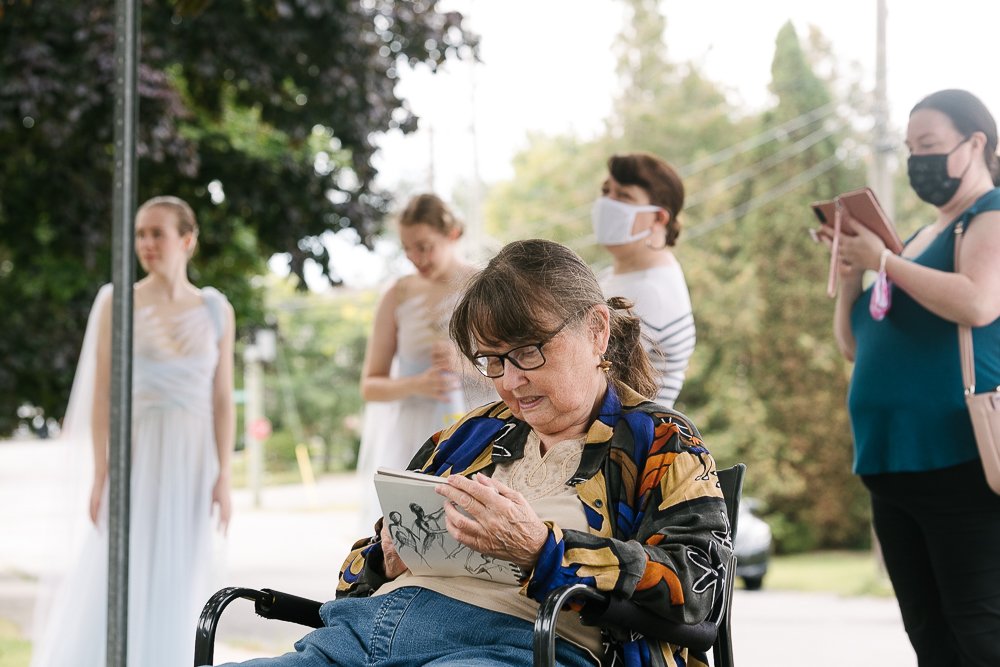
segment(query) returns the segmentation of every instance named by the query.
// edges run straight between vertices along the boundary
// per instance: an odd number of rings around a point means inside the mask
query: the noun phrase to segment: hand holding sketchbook
[[[454,576],[468,576],[503,583],[518,584],[520,572],[514,564],[478,553],[455,540],[448,532],[445,525],[444,506],[446,499],[433,490],[439,484],[446,483],[445,478],[411,471],[378,468],[374,480],[384,519],[399,555],[413,575]]]
[[[842,214],[846,211],[854,219],[879,236],[889,250],[898,255],[903,250],[903,244],[894,227],[883,211],[874,194],[868,187],[838,195],[832,200],[811,203],[811,207],[822,224],[818,232],[814,232],[814,238],[820,235],[831,240],[831,254],[828,277],[827,294],[832,297],[836,294],[837,268],[839,260],[839,248],[840,234],[857,235],[847,218]]]

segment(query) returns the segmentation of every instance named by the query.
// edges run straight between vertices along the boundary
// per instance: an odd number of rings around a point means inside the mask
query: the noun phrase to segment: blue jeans
[[[241,664],[245,667],[394,667],[509,667],[519,665],[531,666],[533,660],[532,645],[533,623],[505,614],[484,609],[417,587],[404,587],[385,595],[365,598],[348,598],[327,602],[320,610],[326,627],[315,630],[296,642],[295,651],[276,658],[255,659]],[[564,640],[557,640],[557,662],[560,667],[594,667],[595,662],[586,651]]]

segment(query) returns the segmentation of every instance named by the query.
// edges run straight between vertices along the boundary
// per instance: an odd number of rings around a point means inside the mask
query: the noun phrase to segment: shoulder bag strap
[[[975,372],[973,344],[970,326],[958,324],[958,329],[963,387],[966,395],[971,395],[975,393]],[[960,220],[955,227],[954,272],[959,273],[959,261],[961,242],[964,235],[966,221]]]

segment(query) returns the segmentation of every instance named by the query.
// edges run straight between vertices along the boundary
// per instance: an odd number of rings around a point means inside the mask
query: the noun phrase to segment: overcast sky
[[[525,146],[528,132],[575,133],[584,138],[600,130],[617,87],[613,43],[626,15],[621,0],[446,0],[443,6],[464,12],[470,28],[481,35],[482,65],[450,64],[435,76],[424,70],[407,73],[398,89],[423,119],[421,131],[412,137],[387,136],[379,163],[387,187],[402,182],[427,187],[432,184],[429,173],[433,162],[433,187],[447,196],[455,182],[477,169],[487,183],[511,176],[511,156]],[[810,25],[818,26],[832,44],[845,73],[856,63],[869,87],[874,85],[876,0],[841,0],[833,3],[808,0],[668,0],[662,3],[667,19],[666,43],[671,60],[695,62],[738,103],[753,111],[767,105],[771,62],[777,31],[790,19],[804,38]],[[909,108],[922,96],[939,88],[964,87],[981,96],[995,113],[1000,113],[1000,86],[995,84],[1000,4],[991,0],[888,0],[887,70],[891,120],[897,128],[904,128]]]
[[[442,0],[442,8],[462,11],[469,27],[480,35],[482,64],[452,63],[433,76],[424,68],[404,73],[398,91],[422,118],[420,131],[406,137],[396,134],[385,137],[377,161],[382,185],[403,194],[432,189],[450,200],[455,184],[477,172],[487,184],[511,177],[511,157],[526,145],[529,132],[572,133],[585,140],[601,130],[617,88],[613,44],[626,16],[622,0]],[[876,0],[758,0],[665,0],[662,5],[667,20],[666,45],[672,62],[696,62],[706,76],[722,87],[738,107],[754,112],[772,103],[767,90],[776,35],[784,23],[791,19],[802,39],[815,24],[832,44],[844,75],[856,67],[866,87],[874,87]],[[923,95],[942,88],[961,87],[978,94],[994,113],[1000,113],[1000,85],[996,84],[1000,3],[992,0],[888,0],[887,65],[891,123],[902,132],[909,110]],[[380,284],[387,273],[397,273],[406,262],[387,263],[354,246],[349,234],[329,241],[335,261],[349,285]],[[379,256],[392,256],[394,244],[388,241]]]

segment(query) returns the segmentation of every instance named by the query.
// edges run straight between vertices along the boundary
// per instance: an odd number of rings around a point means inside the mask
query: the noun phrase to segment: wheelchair
[[[563,605],[572,600],[584,601],[580,614],[584,624],[620,629],[701,652],[712,651],[714,667],[734,667],[731,628],[732,591],[735,580],[736,558],[733,554],[726,568],[724,589],[706,620],[696,624],[679,624],[651,615],[630,601],[618,598],[583,584],[568,585],[553,590],[539,607],[535,621],[533,643],[534,667],[555,667],[556,618]],[[269,589],[227,587],[214,594],[203,608],[196,633],[194,667],[213,664],[215,636],[222,613],[233,600],[242,599],[253,601],[256,614],[264,618],[285,621],[313,628],[324,627],[318,611],[323,603]],[[724,497],[732,537],[735,538],[746,465],[739,463],[729,468],[718,470],[719,483]]]

